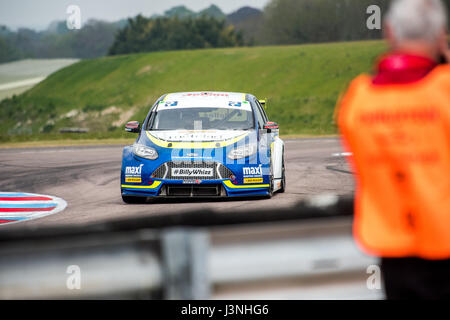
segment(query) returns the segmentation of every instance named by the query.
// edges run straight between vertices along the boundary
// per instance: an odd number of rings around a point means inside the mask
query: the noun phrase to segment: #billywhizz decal
[[[171,172],[173,177],[180,177],[203,176],[212,177],[213,175],[213,168],[172,168],[172,172]]]

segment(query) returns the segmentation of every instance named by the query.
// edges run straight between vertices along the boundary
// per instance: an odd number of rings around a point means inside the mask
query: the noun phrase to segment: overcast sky
[[[67,16],[66,10],[69,5],[78,5],[81,10],[82,23],[92,18],[110,21],[115,21],[123,18],[135,16],[140,13],[146,16],[150,16],[154,14],[161,14],[166,10],[179,5],[184,5],[192,10],[197,11],[205,8],[213,4],[217,4],[226,14],[230,13],[243,6],[249,6],[262,9],[270,0],[158,0],[0,0],[0,25],[6,25],[11,28],[23,27],[27,27],[39,29],[45,29],[49,23],[55,20],[65,20]]]

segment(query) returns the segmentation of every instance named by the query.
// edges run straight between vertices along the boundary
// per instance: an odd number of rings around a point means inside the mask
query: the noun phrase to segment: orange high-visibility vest
[[[338,123],[345,144],[353,153],[352,162],[357,180],[353,231],[358,244],[370,254],[386,257],[400,257],[413,256],[428,259],[450,259],[450,66],[442,65],[437,67],[421,80],[406,84],[373,85],[369,76],[361,75],[353,81],[341,102],[338,115]]]

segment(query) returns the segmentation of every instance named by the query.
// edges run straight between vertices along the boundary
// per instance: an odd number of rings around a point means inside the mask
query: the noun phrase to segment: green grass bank
[[[180,91],[233,91],[254,93],[258,98],[267,98],[269,117],[280,124],[281,135],[326,135],[336,133],[333,117],[334,108],[339,95],[346,87],[351,79],[363,72],[370,72],[375,58],[386,49],[381,41],[354,42],[301,45],[176,51],[126,55],[81,61],[55,72],[33,88],[18,96],[0,102],[0,143],[24,141],[62,139],[70,137],[58,134],[59,129],[69,127],[89,128],[89,133],[81,135],[81,139],[126,138],[122,125],[129,119],[142,120],[155,100],[164,93]],[[71,140],[76,135],[70,134]]]

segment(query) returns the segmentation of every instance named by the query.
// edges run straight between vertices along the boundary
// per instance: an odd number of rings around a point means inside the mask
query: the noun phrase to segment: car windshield
[[[254,128],[254,121],[252,111],[241,110],[232,108],[208,108],[203,107],[199,108],[181,108],[166,110],[160,110],[153,113],[149,122],[148,130],[174,130],[178,129],[197,130],[206,130],[210,129],[223,130],[246,130]]]

